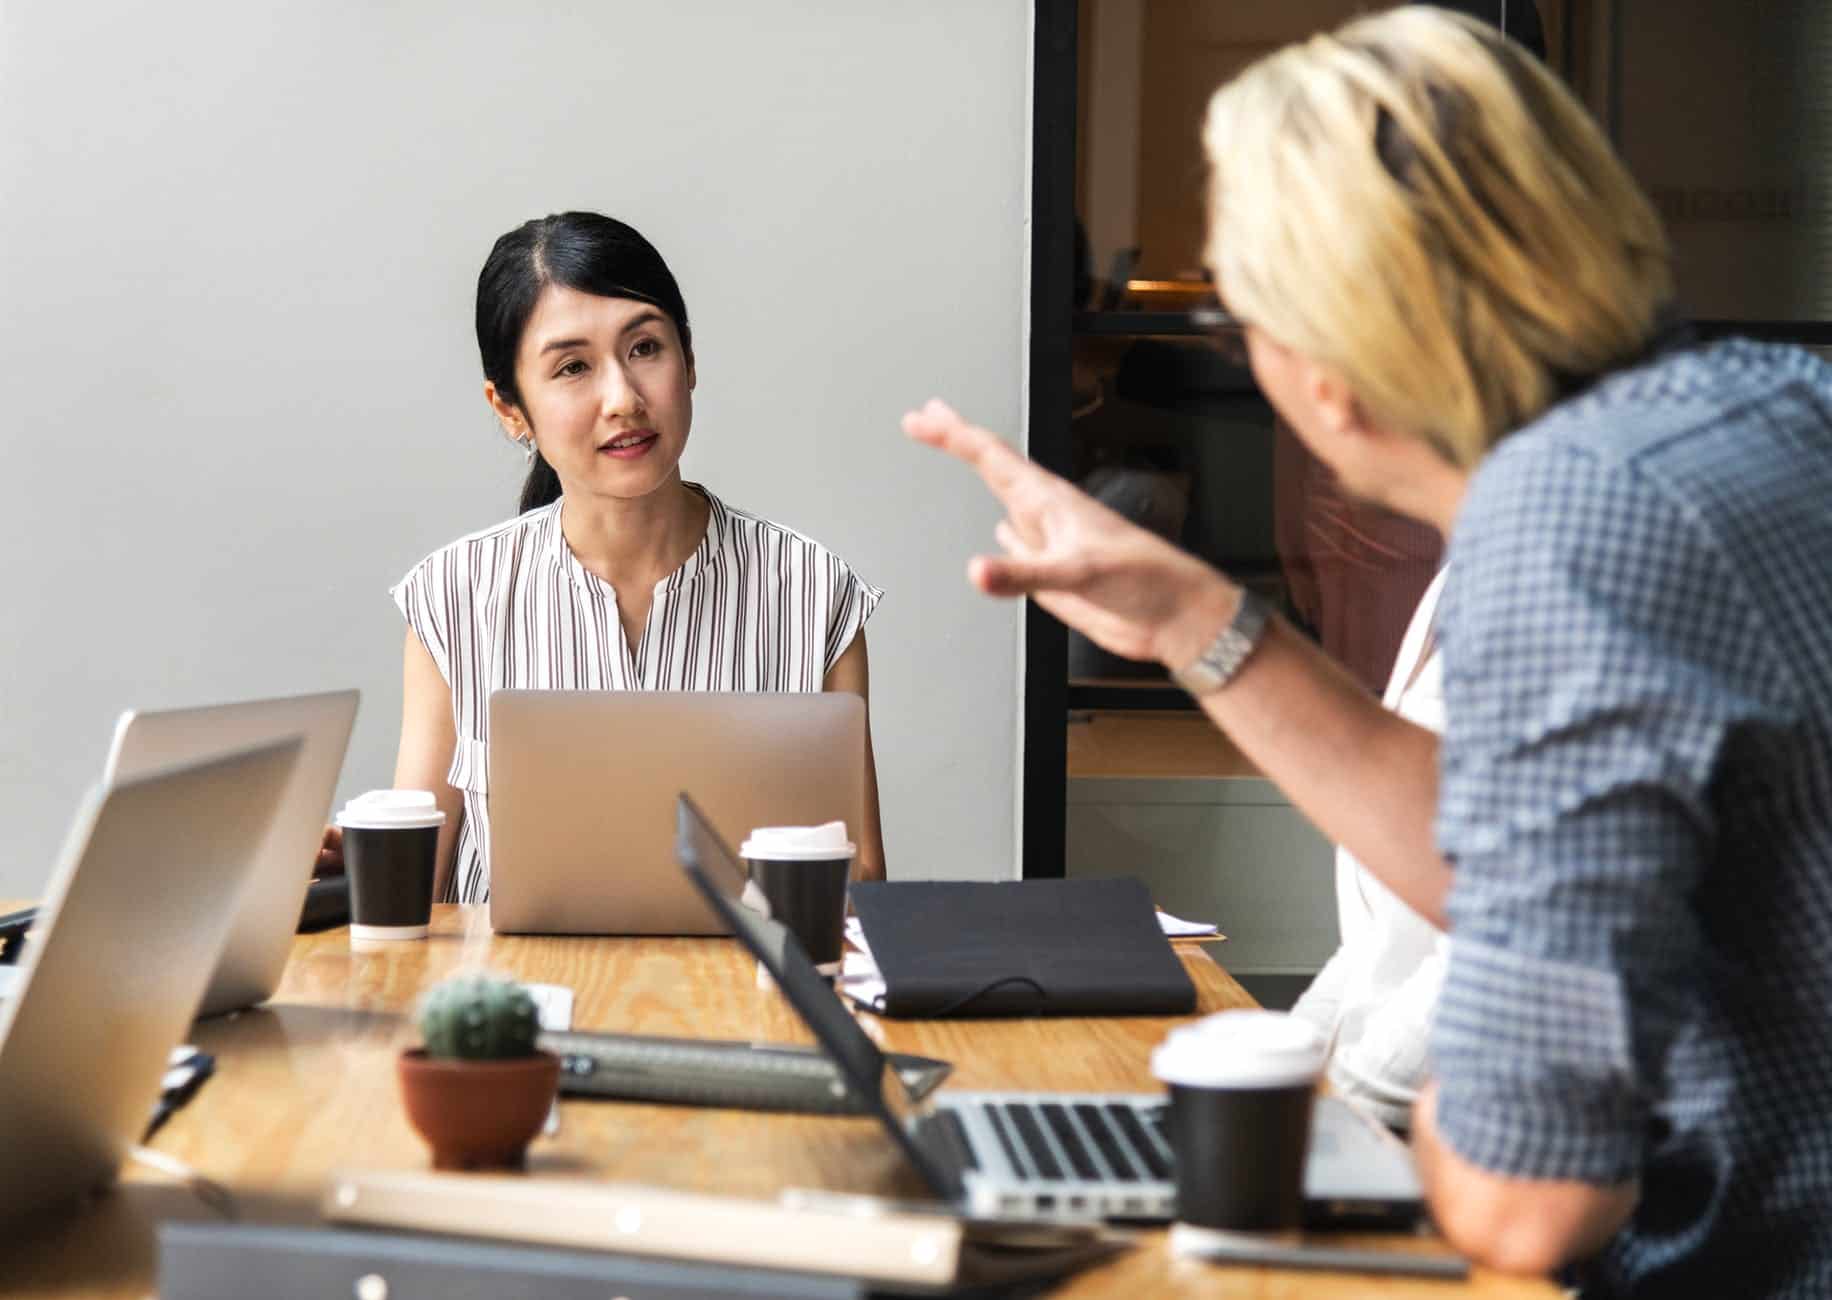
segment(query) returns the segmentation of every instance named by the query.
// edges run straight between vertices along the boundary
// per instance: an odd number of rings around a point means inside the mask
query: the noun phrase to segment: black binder
[[[1182,1014],[1195,1008],[1195,989],[1160,927],[1147,889],[1134,877],[989,883],[915,882],[853,884],[849,894],[886,988],[876,1010],[897,1017]]]
[[[376,1294],[395,1300],[602,1300],[615,1295],[643,1296],[644,1300],[698,1300],[713,1297],[735,1300],[865,1300],[867,1287],[853,1279],[424,1235],[314,1228],[175,1223],[159,1227],[159,1295],[165,1300],[244,1300],[256,1293],[268,1300],[315,1300]]]

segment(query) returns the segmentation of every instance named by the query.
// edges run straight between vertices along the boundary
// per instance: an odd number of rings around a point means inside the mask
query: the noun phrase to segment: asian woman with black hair
[[[676,280],[657,250],[631,226],[600,214],[571,212],[528,221],[497,240],[477,280],[476,323],[486,399],[505,432],[526,452],[529,468],[516,517],[448,544],[416,564],[391,592],[406,619],[403,720],[394,784],[433,791],[448,818],[441,835],[435,899],[476,903],[489,897],[490,867],[486,768],[489,691],[498,688],[869,693],[865,624],[881,595],[838,557],[801,534],[728,505],[707,488],[682,480],[679,463],[690,434],[697,368],[687,310]],[[864,824],[858,831],[858,876],[882,879],[884,864],[875,772],[868,738]]]

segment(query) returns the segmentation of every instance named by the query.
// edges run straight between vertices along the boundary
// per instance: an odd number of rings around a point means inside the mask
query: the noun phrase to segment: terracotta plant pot
[[[475,1060],[428,1057],[423,1049],[410,1049],[398,1057],[397,1070],[405,1108],[411,1124],[432,1149],[434,1169],[522,1168],[527,1145],[542,1128],[556,1093],[560,1062],[554,1054],[540,1051],[525,1057],[496,1060]]]

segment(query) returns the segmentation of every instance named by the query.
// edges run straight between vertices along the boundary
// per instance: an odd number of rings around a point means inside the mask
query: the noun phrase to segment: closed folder
[[[869,1198],[802,1193],[783,1203],[599,1181],[531,1177],[347,1171],[334,1176],[323,1203],[325,1216],[344,1225],[445,1234],[451,1243],[468,1237],[565,1250],[595,1250],[681,1266],[709,1265],[753,1271],[784,1279],[784,1285],[756,1293],[773,1297],[834,1294],[838,1279],[873,1293],[953,1295],[1041,1284],[1111,1257],[1131,1240],[1094,1223],[993,1223],[962,1220],[933,1208],[902,1206]],[[673,1295],[620,1284],[602,1295]],[[446,1242],[427,1242],[428,1252],[436,1258]],[[616,1266],[633,1270],[635,1261],[626,1259]],[[504,1289],[484,1294],[532,1294]]]
[[[388,1300],[501,1300],[505,1297],[539,1297],[543,1300],[607,1300],[615,1295],[655,1300],[865,1300],[870,1293],[863,1282],[839,1277],[479,1240],[414,1234],[217,1223],[166,1223],[159,1227],[159,1295],[165,1300],[311,1300],[333,1297],[384,1297]]]
[[[857,883],[849,893],[885,988],[872,1009],[898,1017],[1183,1014],[1195,1009],[1195,989],[1159,926],[1148,890],[1134,877],[989,883],[931,882]]]

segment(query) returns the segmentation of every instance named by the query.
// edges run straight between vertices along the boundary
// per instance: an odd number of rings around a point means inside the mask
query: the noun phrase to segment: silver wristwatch
[[[1242,588],[1240,601],[1235,615],[1214,640],[1192,663],[1171,672],[1172,680],[1193,696],[1199,697],[1217,691],[1237,673],[1261,638],[1272,611],[1265,601],[1249,590]]]

